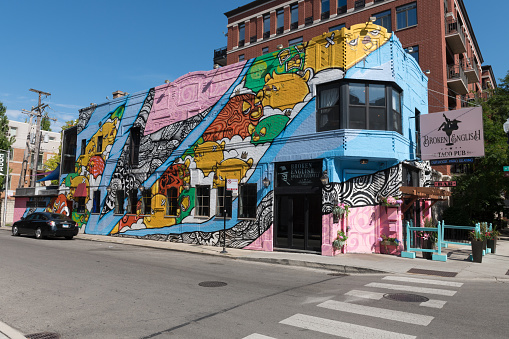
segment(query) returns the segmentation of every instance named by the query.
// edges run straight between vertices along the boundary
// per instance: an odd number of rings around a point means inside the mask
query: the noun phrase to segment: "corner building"
[[[172,82],[81,110],[77,130],[77,148],[76,161],[70,172],[61,175],[58,202],[47,209],[68,212],[81,226],[84,233],[145,238],[206,245],[231,247],[270,251],[279,248],[312,251],[327,255],[338,254],[332,247],[338,229],[344,230],[349,236],[346,252],[370,253],[378,251],[380,234],[402,238],[402,218],[416,218],[419,209],[388,208],[379,204],[382,197],[401,196],[401,185],[423,186],[431,169],[417,160],[416,115],[427,113],[427,80],[414,58],[404,51],[397,37],[378,25],[368,22],[324,34],[305,42],[251,59],[209,71],[189,73]],[[335,219],[331,213],[333,205],[346,203],[352,208],[348,218]],[[238,180],[238,190],[225,190],[226,181]]]

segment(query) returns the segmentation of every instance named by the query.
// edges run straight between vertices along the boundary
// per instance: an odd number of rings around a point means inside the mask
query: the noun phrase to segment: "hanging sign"
[[[7,175],[7,151],[0,151],[0,175]]]
[[[230,191],[237,192],[238,190],[238,179],[227,179],[226,185],[226,189]]]

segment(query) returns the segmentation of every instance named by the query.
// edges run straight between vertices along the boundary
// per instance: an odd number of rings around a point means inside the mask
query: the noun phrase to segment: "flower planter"
[[[397,255],[398,253],[398,246],[396,243],[387,241],[383,241],[381,242],[380,243],[380,253],[383,254]]]
[[[482,240],[477,240],[479,241],[473,240],[471,242],[472,250],[472,254],[473,262],[482,263],[483,242]]]
[[[496,253],[496,239],[488,239],[487,242],[487,247],[490,248],[491,248],[491,253]]]
[[[434,244],[431,240],[427,239],[428,240],[423,240],[422,247],[424,249],[434,249]],[[433,253],[431,252],[422,252],[424,258],[428,260],[432,260],[432,257]]]

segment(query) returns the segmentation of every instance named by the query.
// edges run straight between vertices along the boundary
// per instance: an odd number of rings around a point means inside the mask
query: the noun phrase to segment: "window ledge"
[[[418,26],[417,23],[416,25],[408,26],[403,28],[397,29],[393,32],[396,32],[402,31],[404,30],[414,28]]]
[[[238,220],[254,221],[257,219],[255,218],[251,218],[247,217],[243,218],[242,217],[238,217]]]

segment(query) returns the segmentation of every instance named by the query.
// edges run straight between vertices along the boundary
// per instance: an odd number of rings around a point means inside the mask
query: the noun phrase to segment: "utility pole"
[[[24,111],[22,112],[26,114],[30,114],[30,124],[29,129],[30,131],[27,137],[27,142],[23,160],[21,173],[18,185],[18,188],[22,188],[24,185],[29,157],[32,153],[31,140],[32,120],[33,116],[37,117],[36,118],[35,138],[34,151],[34,160],[32,164],[32,177],[30,181],[30,187],[35,187],[35,183],[37,179],[37,171],[39,158],[41,138],[41,122],[43,114],[44,109],[49,106],[46,104],[42,104],[42,95],[47,97],[52,94],[45,92],[33,89],[29,89],[32,92],[38,93],[38,106],[34,108],[33,106],[31,112]]]

